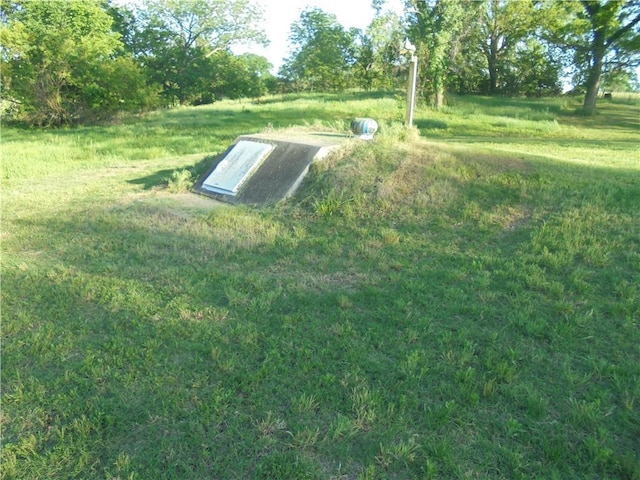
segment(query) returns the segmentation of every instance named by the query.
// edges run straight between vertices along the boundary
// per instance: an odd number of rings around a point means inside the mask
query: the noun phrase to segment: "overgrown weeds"
[[[180,170],[174,171],[168,181],[168,188],[169,192],[174,193],[185,193],[190,191],[193,186],[194,182],[191,171],[187,169]]]

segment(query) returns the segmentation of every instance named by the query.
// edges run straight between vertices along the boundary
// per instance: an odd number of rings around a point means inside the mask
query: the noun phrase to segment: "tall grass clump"
[[[194,182],[192,174],[188,169],[181,169],[173,172],[170,177],[168,181],[168,190],[172,193],[185,193],[189,191],[193,186]]]

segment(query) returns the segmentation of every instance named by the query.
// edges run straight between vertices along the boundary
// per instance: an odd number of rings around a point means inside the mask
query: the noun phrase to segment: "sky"
[[[288,37],[291,24],[299,19],[301,12],[308,7],[317,7],[328,13],[336,15],[338,22],[346,29],[354,27],[364,29],[370,24],[376,12],[371,7],[371,0],[253,0],[257,3],[261,4],[265,12],[263,27],[270,42],[269,46],[265,47],[257,46],[246,46],[236,47],[232,49],[236,54],[249,52],[266,57],[273,66],[273,73],[277,73],[284,60],[288,55]],[[385,9],[391,9],[397,12],[401,11],[402,0],[387,0]]]

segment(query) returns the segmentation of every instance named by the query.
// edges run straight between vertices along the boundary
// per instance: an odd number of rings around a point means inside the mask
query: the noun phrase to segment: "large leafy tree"
[[[427,78],[425,83],[432,92],[434,108],[439,108],[443,106],[448,73],[460,47],[460,39],[470,18],[470,11],[467,3],[462,0],[405,0],[408,13],[409,33],[418,47],[417,54],[421,60],[423,76]]]
[[[529,96],[556,95],[561,92],[561,79],[562,63],[557,59],[548,46],[533,36],[521,41],[510,59],[505,65],[506,69],[501,73],[504,83],[501,93],[512,95],[523,94]]]
[[[463,43],[464,56],[456,59],[458,69],[461,63],[471,65],[478,58],[476,52],[480,50],[483,62],[475,65],[476,71],[488,76],[481,84],[480,92],[491,94],[518,94],[537,95],[558,93],[560,89],[560,77],[561,65],[554,50],[540,39],[539,30],[548,23],[541,1],[536,0],[483,0],[470,3],[467,9],[476,12],[472,17],[474,21],[467,27],[470,31]],[[471,72],[463,67],[468,77]]]
[[[136,39],[133,43],[137,55],[152,72],[154,79],[162,85],[165,95],[182,103],[186,103],[201,95],[209,84],[214,66],[211,57],[217,52],[227,51],[233,44],[250,43],[266,43],[264,32],[258,27],[261,19],[261,8],[249,0],[150,0],[144,4],[144,8],[138,12],[141,26]]]
[[[354,73],[360,85],[369,90],[373,88],[388,89],[397,86],[401,69],[401,57],[400,48],[405,34],[401,19],[397,14],[390,12],[383,13],[379,12],[359,38],[357,52],[357,59]]]
[[[350,76],[355,60],[355,42],[360,32],[355,30],[346,31],[333,14],[329,14],[318,8],[312,8],[302,11],[299,20],[291,25],[289,40],[292,52],[283,65],[279,75],[296,86],[311,90],[339,90],[344,88],[348,85]]]
[[[405,0],[409,35],[417,45],[421,66],[420,85],[433,99],[434,106],[438,108],[443,104],[445,90],[489,94],[522,94],[537,95],[559,92],[560,63],[551,55],[551,49],[538,39],[538,29],[546,22],[539,1],[519,0]]]
[[[106,116],[122,108],[141,106],[153,95],[146,89],[144,78],[130,58],[123,54],[118,36],[111,29],[112,20],[98,0],[69,0],[62,2],[48,2],[33,0],[4,0],[0,5],[2,16],[0,60],[2,64],[2,98],[16,106],[19,113],[32,123],[40,125],[59,125]]]
[[[215,51],[227,48],[238,43],[267,42],[264,33],[258,25],[261,19],[262,11],[259,6],[249,0],[150,0],[145,3],[145,17],[149,21],[148,26],[161,32],[163,36],[174,45],[186,51],[193,47],[200,46],[210,51]]]
[[[512,62],[513,56],[518,48],[522,49],[526,44],[525,40],[534,32],[539,18],[538,11],[535,7],[535,2],[526,0],[518,1],[492,0],[487,0],[478,3],[478,23],[482,35],[480,45],[482,52],[486,59],[486,63],[489,76],[489,94],[496,94],[500,89],[500,77],[508,69],[508,65]]]
[[[583,0],[571,2],[553,2],[547,8],[548,16],[556,19],[556,23],[549,26],[547,33],[549,40],[574,54],[572,62],[575,69],[575,84],[585,89],[583,109],[586,114],[595,114],[597,97],[600,87],[603,73],[634,70],[640,63],[640,0]]]
[[[272,66],[265,57],[249,53],[245,53],[241,55],[234,55],[226,51],[215,53],[212,57],[213,70],[209,86],[205,91],[204,96],[211,95],[211,99],[220,98],[229,98],[233,99],[247,97],[258,98],[274,88],[275,79],[270,72]]]
[[[112,0],[106,0],[105,11],[112,17],[112,30],[118,34],[125,50],[130,54],[135,56],[143,50],[143,46],[138,44],[141,40],[139,19],[136,16],[135,11],[125,4],[117,4]]]
[[[596,106],[596,100],[606,55],[617,48],[621,48],[628,52],[640,53],[640,1],[608,0],[585,0],[581,2],[589,24],[588,59],[588,71],[586,85],[586,93],[583,108],[586,113],[594,113]]]

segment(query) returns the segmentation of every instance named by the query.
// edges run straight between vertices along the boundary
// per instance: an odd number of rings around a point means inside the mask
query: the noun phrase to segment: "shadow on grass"
[[[144,190],[150,190],[161,186],[166,185],[167,181],[176,170],[177,169],[164,169],[149,175],[136,179],[130,180],[126,182],[134,185],[141,185]]]
[[[630,105],[601,100],[597,104],[597,113],[593,115],[586,115],[582,113],[582,98],[573,96],[546,97],[537,99],[518,97],[495,97],[471,95],[467,96],[451,96],[450,106],[454,108],[460,108],[464,111],[473,111],[476,106],[483,115],[535,120],[555,120],[568,125],[600,128],[604,127],[616,130],[623,129],[640,130],[640,109],[634,109]]]
[[[562,106],[560,97],[552,97],[537,99],[518,97],[488,96],[471,95],[465,96],[454,96],[451,97],[450,105],[454,107],[461,106],[466,109],[475,107],[481,107],[483,113],[488,115],[507,116],[513,116],[529,112],[536,112],[540,114],[548,114],[546,113],[559,114],[562,110]]]
[[[425,138],[436,138],[440,141],[448,143],[453,143],[460,141],[466,144],[502,144],[507,145],[514,144],[522,144],[543,147],[553,145],[560,147],[579,148],[597,148],[604,149],[616,147],[616,149],[623,152],[628,150],[631,153],[636,153],[638,142],[632,139],[617,140],[599,139],[578,139],[572,138],[568,135],[565,137],[556,137],[552,143],[548,139],[542,138],[538,138],[510,136],[493,136],[479,135],[470,129],[468,135],[464,135],[459,132],[454,136],[445,136],[439,137],[432,130],[425,134]],[[543,152],[543,148],[539,149]]]
[[[445,130],[448,128],[448,124],[444,121],[440,120],[428,119],[416,119],[414,123],[417,128],[421,130]]]
[[[221,154],[206,156],[189,167],[182,167],[174,169],[163,169],[149,175],[127,181],[127,183],[134,185],[140,185],[145,190],[152,190],[161,187],[166,186],[169,180],[175,172],[179,172],[186,169],[190,172],[193,179],[199,179],[214,163],[220,159]]]
[[[258,106],[252,109],[251,105],[241,110],[227,109],[223,110],[215,109],[207,110],[203,107],[176,110],[168,112],[160,119],[154,120],[166,127],[178,129],[185,129],[204,126],[218,126],[223,127],[232,134],[241,134],[254,133],[267,127],[276,128],[288,127],[294,125],[303,125],[309,122],[330,122],[336,120],[336,114],[329,109],[315,108],[288,108],[273,110],[263,109]],[[346,113],[344,119],[352,119]]]
[[[568,111],[564,111],[558,115],[563,123],[570,125],[581,125],[586,127],[600,129],[604,128],[614,130],[631,130],[640,131],[640,108],[618,103],[614,103],[602,100],[598,100],[596,107],[596,113],[593,115],[587,115],[582,112],[581,107]]]
[[[300,100],[307,101],[311,99],[321,101],[334,101],[341,102],[348,101],[375,100],[387,98],[394,98],[402,90],[392,90],[390,91],[359,91],[331,93],[289,93],[253,100],[252,103],[258,105],[278,104],[282,103],[293,102]]]

